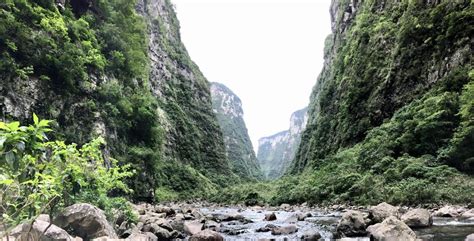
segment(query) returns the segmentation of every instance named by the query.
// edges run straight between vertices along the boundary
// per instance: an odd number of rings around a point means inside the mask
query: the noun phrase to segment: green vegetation
[[[231,165],[231,170],[237,175],[244,180],[252,180],[254,181],[262,179],[262,174],[254,151],[252,145],[243,116],[242,102],[237,95],[224,85],[219,83],[213,82],[211,86],[212,106],[223,134],[227,157]]]
[[[190,58],[180,39],[179,24],[170,1],[165,0],[158,10],[144,5],[137,15],[135,0],[101,0],[75,7],[69,2],[62,9],[52,0],[5,0],[0,3],[0,119],[17,120],[30,126],[20,126],[19,122],[0,122],[0,178],[2,221],[13,223],[81,201],[94,203],[108,212],[123,205],[126,197],[133,200],[156,201],[201,198],[222,202],[244,202],[250,205],[261,203],[373,203],[388,201],[392,203],[413,204],[429,202],[471,202],[474,185],[474,76],[472,61],[472,38],[474,31],[474,8],[471,0],[443,1],[438,4],[428,4],[424,1],[358,1],[355,14],[348,6],[349,0],[337,1],[336,31],[327,38],[325,52],[327,64],[319,79],[309,108],[310,120],[291,168],[291,174],[270,183],[240,183],[248,173],[249,165],[231,166],[226,157],[223,135],[212,109],[208,82]],[[57,122],[56,132],[50,132],[48,121],[30,120],[32,112]]]
[[[247,202],[254,199],[272,204],[308,202],[318,204],[340,203],[363,204],[373,204],[385,201],[396,204],[445,203],[471,203],[474,189],[474,129],[473,125],[474,111],[474,77],[470,39],[473,32],[474,12],[472,1],[443,1],[439,4],[427,4],[422,1],[400,1],[396,2],[360,1],[356,14],[346,19],[349,1],[339,1],[335,33],[327,38],[325,52],[328,63],[319,78],[313,93],[310,108],[310,120],[293,163],[291,173],[279,180],[265,184],[243,185],[222,190],[217,201]]]
[[[112,197],[108,194],[116,192],[126,193],[131,191],[124,182],[124,179],[133,175],[129,165],[119,167],[116,160],[101,154],[105,143],[103,139],[99,138],[83,145],[79,148],[76,144],[66,144],[62,141],[49,140],[46,134],[51,131],[49,125],[50,121],[40,120],[34,114],[34,124],[27,126],[20,126],[20,122],[0,123],[0,188],[1,192],[0,201],[0,211],[2,215],[0,222],[6,224],[17,224],[31,218],[35,218],[40,214],[45,213],[54,214],[63,207],[79,202],[88,202],[96,205],[105,210],[110,219],[114,217],[113,213],[119,211],[124,213],[130,218],[134,218],[130,207],[124,198]]]
[[[119,165],[130,165],[139,174],[126,178],[126,182],[133,191],[127,194],[135,200],[153,201],[162,199],[156,194],[166,189],[180,197],[199,196],[207,195],[219,185],[228,185],[239,178],[230,172],[225,154],[222,136],[212,111],[208,83],[197,67],[190,59],[179,37],[179,25],[170,1],[164,1],[166,14],[153,13],[145,11],[144,16],[137,15],[136,1],[122,0],[99,0],[89,4],[75,5],[69,0],[63,8],[58,6],[54,0],[31,1],[27,0],[8,0],[0,3],[0,118],[7,120],[19,120],[23,123],[30,123],[29,116],[34,112],[45,118],[55,120],[58,124],[58,130],[51,134],[57,139],[82,145],[99,136],[104,137],[108,144],[104,149],[118,160]],[[149,46],[154,54],[159,52],[163,59],[150,61]],[[153,31],[156,42],[149,42],[148,31]],[[175,177],[173,173],[181,173],[181,178]]]
[[[302,171],[308,163],[323,160],[329,155],[333,155],[341,149],[350,147],[362,141],[371,129],[380,125],[392,117],[397,110],[420,98],[437,83],[442,82],[446,85],[446,90],[459,93],[468,80],[466,76],[472,67],[472,49],[469,42],[474,29],[471,24],[474,20],[474,8],[469,1],[444,1],[437,5],[425,5],[419,1],[409,1],[391,2],[384,5],[376,1],[365,1],[360,3],[355,18],[349,23],[343,23],[343,17],[348,1],[339,1],[339,15],[336,20],[338,31],[342,31],[345,25],[345,32],[339,32],[327,42],[327,47],[333,49],[326,57],[330,62],[321,75],[310,106],[312,120],[303,136],[302,143],[296,157],[292,172],[297,173]]]

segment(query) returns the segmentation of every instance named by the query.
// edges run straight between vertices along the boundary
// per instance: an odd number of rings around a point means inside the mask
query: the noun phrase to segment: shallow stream
[[[333,240],[333,234],[336,228],[337,223],[341,217],[342,212],[326,212],[315,210],[289,211],[282,211],[247,209],[241,210],[234,208],[217,208],[213,209],[203,208],[200,210],[206,215],[239,213],[247,219],[252,220],[252,223],[244,224],[240,222],[233,221],[221,223],[221,232],[225,239],[230,241],[239,240],[300,240],[300,237],[307,232],[311,231],[315,231],[319,232],[325,241]],[[452,218],[434,218],[434,223],[432,227],[423,229],[414,230],[419,238],[425,241],[464,241],[466,236],[474,232],[474,220],[468,221],[459,221]],[[299,228],[296,233],[287,235],[273,235],[269,232],[256,232],[256,230],[263,227],[268,224],[280,226],[295,225]],[[272,212],[276,214],[278,220],[272,221],[264,221],[265,214]],[[299,213],[311,213],[311,217],[306,218],[304,221],[297,221],[296,215]],[[366,237],[348,238],[341,240],[348,241],[369,241],[370,239]],[[229,231],[234,234],[229,236]]]

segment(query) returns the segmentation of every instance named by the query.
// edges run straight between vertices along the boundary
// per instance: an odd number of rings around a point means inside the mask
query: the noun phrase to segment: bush
[[[34,124],[27,126],[20,126],[19,122],[4,123],[0,122],[0,178],[0,187],[1,193],[0,206],[2,214],[1,223],[16,224],[27,219],[35,218],[38,214],[47,213],[54,214],[59,208],[71,205],[77,202],[87,201],[105,209],[106,213],[111,214],[114,208],[119,207],[124,210],[125,199],[110,198],[108,194],[114,191],[130,192],[123,180],[133,174],[128,165],[118,167],[115,159],[103,156],[101,150],[105,144],[104,140],[100,138],[94,140],[79,147],[75,144],[67,144],[62,141],[49,141],[46,134],[51,131],[49,125],[50,121],[40,120],[34,115]]]

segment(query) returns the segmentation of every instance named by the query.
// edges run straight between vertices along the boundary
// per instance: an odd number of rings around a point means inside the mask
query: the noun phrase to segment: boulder
[[[184,214],[176,214],[175,216],[175,220],[180,221],[186,220],[185,219],[185,218]]]
[[[160,240],[169,240],[171,237],[171,233],[167,230],[159,226],[157,223],[152,223],[149,231],[155,235]]]
[[[460,219],[469,219],[474,218],[474,209],[471,209],[463,213],[462,214],[460,217]]]
[[[213,214],[213,219],[218,222],[236,221],[240,221],[245,219],[242,215],[236,212],[232,212],[234,213],[220,214]]]
[[[280,209],[285,210],[289,210],[291,207],[291,205],[287,204],[281,204],[280,207]]]
[[[263,227],[261,227],[255,230],[255,232],[269,232],[278,227],[272,224],[268,224]]]
[[[102,236],[104,237],[95,238],[89,241],[117,241],[121,239],[119,239],[111,238],[106,236]]]
[[[154,210],[157,213],[165,213],[167,217],[168,216],[171,216],[176,214],[176,212],[173,208],[162,206],[156,206]]]
[[[195,234],[189,238],[189,241],[222,241],[224,240],[223,236],[218,233],[214,231],[209,230],[205,230]]]
[[[102,210],[92,205],[84,203],[79,203],[66,208],[58,216],[54,221],[55,224],[62,228],[71,232],[71,234],[76,235],[87,240],[105,236],[112,238],[117,238],[117,237],[112,226],[108,223],[104,213]]]
[[[312,217],[312,214],[311,213],[307,213],[303,214],[304,213],[298,213],[297,216],[298,221],[303,221],[307,218]]]
[[[192,210],[191,215],[197,219],[200,219],[204,217],[204,216],[200,211],[196,210]]]
[[[39,215],[36,219],[36,220],[40,220],[48,223],[51,223],[50,216],[46,214],[43,214]]]
[[[369,220],[370,218],[373,223],[379,223],[383,221],[387,218],[391,216],[399,217],[399,208],[391,205],[385,202],[384,202],[374,206],[370,207],[369,212]]]
[[[298,222],[298,215],[296,214],[294,214],[292,215],[286,219],[285,220],[284,222],[287,223],[291,223],[293,224]]]
[[[308,232],[307,232],[300,237],[301,240],[306,241],[319,241],[317,240],[321,239],[321,234],[318,232],[314,231],[310,231]]]
[[[295,233],[299,230],[298,229],[296,225],[289,225],[287,226],[277,227],[271,230],[271,234],[274,235],[286,235]]]
[[[433,221],[431,215],[429,211],[425,209],[413,209],[402,215],[401,220],[410,227],[413,228],[420,228],[429,227],[432,225]]]
[[[458,217],[463,213],[467,210],[466,209],[458,206],[453,206],[447,205],[443,207],[435,212],[434,213],[433,215],[439,217]]]
[[[25,241],[29,240],[42,241],[72,241],[73,237],[69,235],[66,231],[55,225],[41,220],[35,220],[33,224],[29,223],[25,223],[19,225],[13,229],[10,235],[14,237],[16,240]]]
[[[219,225],[217,222],[210,220],[206,220],[204,224],[203,229],[209,229],[213,231],[218,231]]]
[[[366,234],[366,229],[367,225],[363,213],[358,211],[348,211],[343,214],[343,215],[336,228],[337,233],[344,237],[349,237],[362,236]]]
[[[273,212],[271,213],[265,214],[265,216],[264,220],[267,221],[272,221],[277,220],[276,214]]]
[[[466,241],[474,241],[474,233],[469,235],[468,235],[465,240]]]
[[[375,240],[384,241],[394,241],[398,240],[411,241],[416,241],[416,235],[405,223],[398,219],[394,216],[390,216],[381,223],[376,224],[368,227],[367,230],[370,233],[370,237]]]
[[[134,233],[127,238],[126,240],[135,241],[158,241],[158,237],[152,233],[148,232],[144,233]]]
[[[201,222],[197,221],[192,221],[188,222],[185,222],[184,225],[184,231],[190,235],[194,235],[202,231],[203,225]]]

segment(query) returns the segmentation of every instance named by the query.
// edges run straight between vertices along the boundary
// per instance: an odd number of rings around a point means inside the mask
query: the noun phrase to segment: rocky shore
[[[26,222],[6,232],[0,233],[2,240],[42,240],[54,241],[65,240],[76,241],[85,240],[103,241],[120,240],[141,241],[174,240],[210,241],[247,239],[256,240],[278,239],[295,240],[330,240],[334,239],[353,240],[437,240],[434,234],[420,234],[419,230],[431,228],[434,219],[446,219],[462,221],[467,224],[472,224],[472,233],[474,233],[474,211],[473,207],[449,205],[425,207],[401,207],[383,203],[375,206],[361,207],[338,205],[327,207],[310,207],[306,205],[293,206],[285,204],[278,207],[244,206],[228,206],[199,202],[191,203],[142,204],[132,205],[138,219],[135,223],[118,216],[112,224],[108,221],[102,210],[89,204],[76,204],[65,209],[54,217],[42,214],[34,220]],[[474,241],[474,234],[467,234],[459,240]]]

